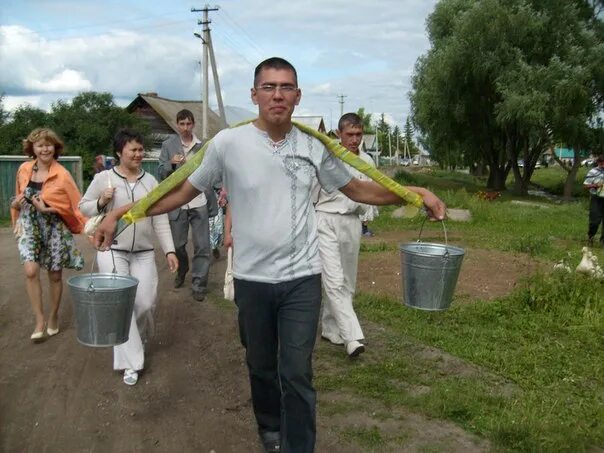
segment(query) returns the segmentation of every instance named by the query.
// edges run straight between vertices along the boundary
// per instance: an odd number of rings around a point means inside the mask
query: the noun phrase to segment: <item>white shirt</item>
[[[212,186],[221,181],[228,191],[232,215],[232,232],[234,244],[233,271],[235,278],[255,282],[278,283],[321,273],[321,263],[318,248],[317,222],[312,201],[312,191],[318,181],[328,193],[347,184],[351,177],[344,164],[336,158],[317,140],[293,127],[284,140],[275,144],[266,134],[251,123],[236,128],[223,130],[214,137],[200,166],[189,178],[190,183],[199,190]]]
[[[362,217],[362,220],[372,220],[377,213],[377,208],[373,206],[355,202],[339,191],[335,191],[331,194],[326,192],[324,189],[320,189],[317,196],[317,201],[315,207],[317,211],[334,214],[347,215],[357,215]],[[371,179],[359,171],[351,167],[347,167],[352,176],[362,180],[369,180]],[[375,166],[372,157],[362,151],[359,151],[359,157],[371,165]]]

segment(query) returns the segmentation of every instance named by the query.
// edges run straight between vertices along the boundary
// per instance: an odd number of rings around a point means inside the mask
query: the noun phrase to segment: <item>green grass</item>
[[[542,200],[528,200],[544,207],[514,204],[511,199],[504,196],[493,201],[480,200],[477,196],[463,189],[442,191],[432,188],[447,204],[448,208],[469,209],[473,219],[469,222],[447,222],[448,232],[453,235],[460,234],[465,245],[506,251],[523,252],[554,261],[567,257],[570,252],[573,259],[579,256],[581,247],[586,239],[588,209],[587,200],[577,202],[558,204]],[[422,219],[418,217],[413,219],[394,219],[389,215],[394,207],[379,208],[381,215],[374,220],[371,228],[383,231],[420,231]],[[426,222],[423,234],[433,238],[444,238],[441,224]]]
[[[535,170],[531,178],[531,182],[551,193],[557,195],[563,195],[565,181],[567,173],[560,166],[554,166]],[[577,197],[588,197],[588,191],[584,189],[582,184],[586,174],[589,169],[584,167],[580,167],[577,174],[576,180],[573,186],[572,196]],[[509,179],[509,184],[513,184],[513,179]]]
[[[446,312],[434,313],[408,309],[395,300],[362,294],[356,300],[356,308],[362,319],[371,321],[386,329],[378,341],[385,345],[381,355],[370,362],[348,366],[345,373],[336,367],[332,374],[319,373],[318,384],[321,390],[348,389],[391,406],[403,406],[430,416],[452,420],[466,429],[488,438],[495,446],[507,451],[581,451],[604,442],[604,335],[603,310],[604,280],[596,281],[571,274],[556,274],[548,276],[539,276],[523,285],[508,297],[489,303],[455,304]],[[441,369],[432,357],[414,356],[419,344],[431,345],[480,367],[475,374],[465,375]],[[404,390],[408,386],[429,386],[429,391],[420,393]]]
[[[356,297],[355,306],[362,323],[370,330],[368,352],[352,363],[339,350],[322,342],[317,350],[316,383],[320,391],[347,392],[358,395],[361,402],[353,409],[348,405],[323,403],[321,410],[344,414],[349,410],[368,411],[372,400],[377,408],[389,408],[394,419],[402,411],[417,412],[427,417],[452,421],[465,429],[489,440],[494,451],[596,451],[604,445],[604,280],[595,280],[578,275],[553,272],[537,275],[518,284],[512,294],[494,301],[456,299],[451,309],[440,313],[425,312],[404,307],[398,300],[365,293]],[[450,240],[465,246],[506,251],[538,257],[549,270],[553,263],[562,259],[575,264],[579,262],[586,235],[588,206],[586,200],[560,204],[533,197],[520,200],[538,203],[541,207],[513,204],[515,198],[507,192],[494,201],[479,200],[475,193],[485,188],[481,181],[468,175],[432,172],[397,175],[399,182],[427,186],[443,198],[449,207],[469,209],[473,215],[470,223],[447,222]],[[387,432],[374,427],[359,428],[354,436],[347,429],[342,436],[371,452],[393,446]],[[377,233],[395,230],[420,231],[421,219],[394,219],[389,215],[394,208],[380,208],[381,215],[370,225]],[[540,186],[559,188],[563,175],[550,168],[536,171]],[[423,234],[424,240],[443,239],[442,226],[426,222]],[[392,247],[383,242],[363,244],[363,252],[392,251]],[[604,264],[604,249],[594,248],[600,262]]]

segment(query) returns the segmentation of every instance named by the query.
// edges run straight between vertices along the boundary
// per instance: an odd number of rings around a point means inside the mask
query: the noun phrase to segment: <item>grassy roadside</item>
[[[599,451],[604,445],[604,282],[566,273],[535,276],[519,285],[513,293],[496,301],[455,304],[447,312],[429,313],[406,308],[397,300],[365,293],[356,296],[355,306],[362,323],[371,327],[370,352],[361,360],[352,363],[341,355],[341,351],[322,344],[317,349],[317,386],[320,392],[346,391],[364,399],[360,411],[372,406],[366,399],[390,410],[380,417],[393,418],[400,409],[450,421],[488,440],[494,451]],[[556,204],[538,198],[522,199],[539,205],[514,204],[509,193],[491,202],[478,199],[475,194],[480,188],[480,183],[467,175],[437,174],[413,174],[407,184],[427,185],[438,193],[450,207],[471,209],[473,220],[467,223],[448,223],[451,235],[462,232],[463,242],[472,247],[527,253],[551,263],[564,259],[578,264],[587,226],[587,205],[585,199],[572,203]],[[378,424],[361,430],[355,436],[348,431],[341,434],[344,440],[353,438],[366,451],[391,451],[396,440]],[[397,230],[419,231],[420,219],[393,219],[387,214],[393,209],[385,208],[371,227],[378,231]],[[321,410],[333,413],[351,411],[350,406],[324,402]],[[392,244],[376,243],[365,246],[365,253],[393,250]],[[424,235],[442,241],[442,231],[438,225],[427,225]],[[596,248],[600,261],[604,263],[604,249]],[[404,452],[405,434],[401,432],[400,447]],[[425,354],[426,348],[437,348],[438,353]],[[442,365],[451,360],[458,361],[461,365]],[[443,451],[443,445],[434,447],[434,451]]]
[[[583,451],[591,446],[604,444],[604,400],[603,396],[604,382],[604,304],[599,295],[604,294],[604,283],[569,274],[537,277],[509,296],[493,302],[455,305],[445,313],[430,313],[408,309],[393,299],[360,294],[355,302],[360,317],[384,328],[381,338],[372,338],[371,355],[380,354],[369,363],[343,364],[318,374],[317,382],[320,390],[346,389],[393,407],[403,406],[426,415],[454,421],[466,429],[489,439],[493,445],[507,451]],[[431,345],[483,370],[468,375],[449,368],[443,370],[433,358],[418,358],[413,351],[420,345]],[[418,387],[426,389],[419,393],[413,390]],[[381,343],[381,347],[374,347],[373,342]]]

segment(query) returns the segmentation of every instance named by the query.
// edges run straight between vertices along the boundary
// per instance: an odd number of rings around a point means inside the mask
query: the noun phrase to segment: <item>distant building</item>
[[[322,116],[292,116],[292,121],[295,121],[312,128],[317,131],[322,132],[320,133],[326,134],[326,129],[324,121]]]
[[[150,125],[153,141],[151,149],[146,153],[148,157],[158,157],[162,142],[177,132],[176,125],[176,116],[177,112],[183,109],[187,109],[191,111],[195,118],[195,125],[194,132],[198,137],[202,138],[202,122],[203,114],[201,101],[178,101],[160,97],[155,93],[139,93],[135,99],[126,107],[127,111],[137,116]],[[208,131],[209,137],[213,137],[217,132],[224,128],[221,118],[214,112],[210,109],[208,112]]]

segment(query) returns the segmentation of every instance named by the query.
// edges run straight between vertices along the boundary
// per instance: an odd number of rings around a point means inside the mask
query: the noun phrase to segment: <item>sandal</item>
[[[124,371],[123,382],[127,385],[128,385],[132,386],[136,384],[138,380],[138,373],[136,370],[130,369],[125,369]]]

